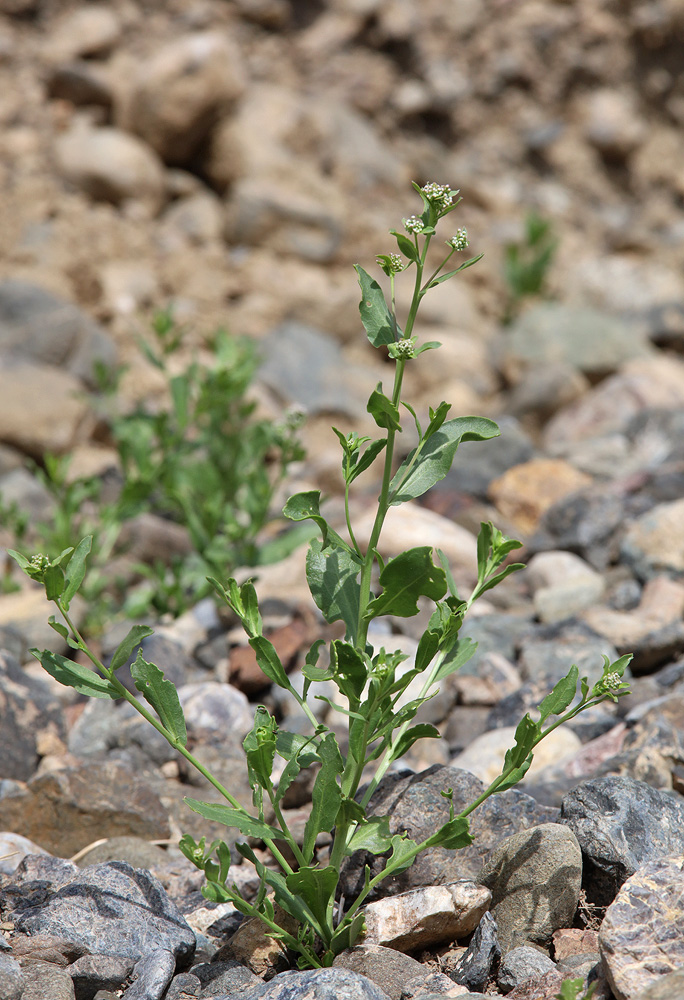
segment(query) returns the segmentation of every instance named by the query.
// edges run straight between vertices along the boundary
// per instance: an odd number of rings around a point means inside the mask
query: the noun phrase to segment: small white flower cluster
[[[48,557],[42,554],[36,554],[31,558],[30,563],[31,567],[37,570],[43,571],[43,570],[47,569],[50,564]]]
[[[389,266],[392,272],[397,273],[403,270],[404,265],[402,259],[400,255],[395,253],[391,253],[388,255],[389,259]]]
[[[423,222],[418,216],[413,215],[408,218],[403,220],[403,224],[407,232],[414,234],[420,234],[423,230]]]
[[[394,346],[394,354],[397,359],[409,359],[414,357],[415,348],[413,338],[405,338],[398,341]]]
[[[421,190],[428,200],[436,207],[441,210],[448,208],[452,203],[454,197],[449,185],[441,185],[434,182],[429,182],[422,187]]]
[[[460,228],[455,235],[448,241],[448,245],[457,251],[461,251],[467,249],[469,245],[467,230],[464,228]]]
[[[618,672],[612,672],[605,675],[602,679],[601,683],[604,688],[608,690],[617,690],[620,686],[623,680]]]

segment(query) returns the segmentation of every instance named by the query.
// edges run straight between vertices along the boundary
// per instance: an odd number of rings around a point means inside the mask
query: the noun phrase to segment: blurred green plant
[[[504,320],[508,324],[518,314],[521,304],[526,298],[544,295],[546,288],[547,276],[558,246],[558,241],[554,234],[551,222],[534,212],[530,212],[525,220],[522,240],[509,243],[505,246],[503,268],[504,276],[508,292],[508,298]]]

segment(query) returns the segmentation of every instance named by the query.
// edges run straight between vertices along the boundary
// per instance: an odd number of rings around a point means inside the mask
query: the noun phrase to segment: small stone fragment
[[[451,972],[451,977],[458,983],[466,986],[472,991],[481,991],[496,972],[501,955],[501,949],[498,939],[498,927],[490,912],[485,912],[471,940],[465,953]]]

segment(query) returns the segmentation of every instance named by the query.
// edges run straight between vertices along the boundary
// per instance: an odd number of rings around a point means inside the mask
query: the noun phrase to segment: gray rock
[[[192,973],[200,981],[203,995],[215,995],[221,992],[227,992],[235,995],[252,987],[260,985],[261,979],[245,965],[231,958],[230,960],[219,960],[208,963],[202,963],[193,967]]]
[[[477,653],[459,670],[459,676],[478,673],[481,660],[488,654],[496,652],[504,656],[512,662],[516,661],[518,648],[534,632],[534,626],[531,620],[531,614],[498,613],[480,615],[466,620],[460,634],[468,637],[478,644]]]
[[[74,60],[55,67],[48,75],[47,86],[50,98],[66,100],[77,106],[92,105],[110,109],[113,101],[113,95],[110,83],[99,67],[89,60]]]
[[[23,515],[28,515],[30,522],[39,522],[43,520],[48,520],[53,516],[55,509],[55,501],[43,484],[25,468],[21,467],[11,470],[0,477],[0,501],[5,508],[15,506],[18,512]]]
[[[665,573],[675,578],[684,576],[684,499],[678,498],[668,503],[661,503],[634,520],[628,527],[622,541],[620,552],[622,557],[633,569],[639,579],[649,579],[660,573]]]
[[[93,997],[98,990],[120,990],[127,980],[135,964],[134,959],[119,956],[98,954],[89,954],[79,958],[69,966],[69,972],[73,981],[77,1000],[82,1000]]]
[[[240,1000],[362,1000],[389,1000],[388,995],[374,983],[362,975],[346,969],[330,968],[300,972],[290,971],[281,973],[268,982],[246,990],[240,994]],[[224,995],[214,1000],[235,1000],[235,994]]]
[[[553,684],[567,674],[572,665],[577,665],[580,677],[587,676],[590,686],[601,678],[603,670],[603,655],[608,656],[611,662],[618,658],[618,652],[609,640],[597,636],[565,634],[561,633],[554,639],[545,639],[541,636],[532,638],[522,644],[518,666],[523,679],[534,681],[542,677],[542,684]]]
[[[486,499],[489,484],[511,467],[529,460],[534,456],[535,450],[533,443],[515,419],[505,417],[497,421],[502,435],[488,442],[485,448],[465,448],[458,452],[458,458],[444,479],[435,486],[434,493],[437,498],[440,493],[454,491]]]
[[[122,993],[122,1000],[161,1000],[173,976],[176,965],[176,956],[170,951],[163,948],[157,948],[145,954],[135,965],[133,971],[134,983]]]
[[[577,907],[582,881],[582,858],[579,844],[571,830],[557,823],[547,823],[530,830],[525,830],[507,838],[496,847],[483,867],[478,880],[492,890],[493,899],[492,912],[498,926],[500,943],[504,951],[529,942],[549,945],[554,931],[572,924]]]
[[[557,819],[558,811],[539,806],[530,796],[512,789],[489,799],[470,816],[470,827],[475,843],[457,852],[439,848],[432,848],[420,855],[409,869],[382,885],[383,894],[394,894],[414,887],[438,885],[462,879],[476,879],[487,855],[503,838],[524,829]],[[483,792],[484,786],[474,775],[456,768],[436,765],[418,774],[396,775],[383,779],[369,803],[368,814],[389,815],[390,830],[394,833],[406,830],[411,838],[419,842],[434,833],[437,828],[449,819],[449,803],[440,792],[452,788],[454,809],[457,813],[470,804]],[[369,863],[374,874],[382,868],[384,860],[357,851],[348,862],[342,876],[342,890],[348,898],[357,895],[362,885],[364,866]]]
[[[9,955],[4,954],[0,954],[0,995],[7,1000],[21,1000],[25,985],[25,981],[20,964],[16,959]]]
[[[0,835],[0,874],[12,874],[27,855],[44,853],[42,849],[27,838],[15,833],[2,831]]]
[[[531,542],[532,549],[562,549],[580,554],[593,566],[599,569],[605,568],[611,555],[610,543],[615,532],[624,521],[625,500],[615,491],[593,486],[587,490],[579,490],[570,496],[555,503],[542,516],[538,530]]]
[[[202,985],[199,979],[192,973],[181,973],[173,978],[165,996],[165,1000],[191,1000],[200,997]]]
[[[522,945],[508,951],[501,962],[497,979],[497,985],[503,993],[507,993],[531,978],[538,978],[546,973],[555,969],[555,963],[539,949],[530,946]]]
[[[137,961],[154,949],[168,949],[182,965],[191,958],[195,948],[195,936],[157,879],[145,870],[133,868],[125,862],[114,861],[84,869],[58,888],[49,892],[43,901],[23,908],[15,917],[15,927],[21,933],[58,935],[85,947],[93,953],[129,957]]]
[[[37,285],[18,279],[8,279],[0,283],[0,354],[46,365],[59,366],[94,388],[96,362],[111,368],[116,362],[116,347],[106,331],[86,313],[75,305]]]
[[[92,865],[104,863],[113,860],[125,861],[135,868],[145,868],[149,870],[164,864],[168,861],[168,854],[160,847],[142,838],[121,836],[108,838],[105,842],[94,847],[78,858],[77,863],[79,868],[85,868]]]
[[[637,1000],[675,1000],[679,997],[684,996],[684,968],[679,968],[673,972],[660,976],[649,986],[638,995]]]
[[[394,949],[375,944],[362,944],[343,952],[334,959],[333,967],[347,969],[363,975],[381,987],[392,1000],[401,1000],[407,983],[418,977],[425,978],[426,968],[415,959]]]
[[[46,684],[24,672],[13,656],[4,650],[0,650],[0,689],[3,695],[0,701],[0,727],[2,752],[0,763],[0,778],[25,781],[32,777],[38,764],[38,741],[42,734],[52,733],[61,739],[65,739],[65,726],[60,704],[53,696]]]
[[[658,982],[658,978],[673,972],[684,965],[684,938],[680,932],[684,915],[684,857],[680,855],[647,862],[626,881],[606,913],[599,934],[599,945],[606,972],[606,978],[618,1000],[630,1000]]]
[[[613,900],[621,885],[644,863],[684,851],[684,805],[681,800],[628,777],[601,777],[584,782],[566,796],[561,807],[561,823],[567,824],[576,836],[581,847],[584,861],[583,884],[590,902],[606,906]]]
[[[39,460],[47,450],[61,455],[73,447],[88,421],[89,407],[83,391],[83,382],[69,372],[40,363],[25,361],[20,358],[9,357],[0,364],[0,440]],[[54,419],[58,412],[59,420]]]
[[[240,742],[252,727],[254,715],[245,695],[231,684],[214,681],[206,681],[182,685],[178,690],[179,698],[183,708],[188,731],[196,739],[214,740],[219,736],[227,742]]]
[[[23,970],[24,983],[22,997],[28,1000],[75,1000],[74,984],[68,971],[51,963],[39,961],[35,961],[26,964]]]
[[[468,945],[467,950],[450,973],[451,978],[457,983],[467,986],[469,990],[474,991],[482,990],[496,972],[501,956],[501,948],[499,944],[497,923],[490,912],[486,912],[481,919]]]

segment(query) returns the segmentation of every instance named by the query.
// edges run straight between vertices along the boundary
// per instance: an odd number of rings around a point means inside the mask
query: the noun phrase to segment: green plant
[[[297,522],[311,519],[321,532],[308,549],[306,577],[313,597],[327,623],[342,621],[346,636],[331,641],[323,658],[323,639],[315,641],[305,658],[303,693],[294,688],[270,640],[264,634],[254,583],[212,580],[213,586],[242,623],[263,673],[296,700],[312,726],[308,735],[283,732],[263,705],[256,708],[254,726],[244,741],[247,771],[253,792],[253,811],[249,811],[188,751],[184,717],[174,686],[139,651],[130,672],[148,706],[132,697],[115,675],[151,629],[134,625],[106,668],[83,641],[70,617],[69,605],[82,583],[91,540],[85,539],[55,560],[13,554],[28,575],[42,582],[64,621],[49,620],[63,639],[91,660],[95,672],[54,652],[33,650],[45,669],[61,682],[94,697],[125,698],[211,783],[227,804],[185,800],[193,811],[266,843],[278,868],[265,865],[246,841],[236,849],[255,866],[262,883],[256,898],[248,902],[230,881],[230,854],[227,844],[183,837],[180,848],[206,875],[205,896],[216,901],[230,900],[243,913],[261,918],[272,937],[297,955],[301,966],[328,966],[338,952],[353,944],[363,926],[363,903],[383,880],[408,868],[420,852],[435,845],[457,850],[472,842],[467,816],[491,795],[513,787],[529,769],[535,747],[545,736],[587,708],[617,697],[629,688],[621,679],[630,657],[604,662],[603,678],[591,687],[582,679],[578,698],[578,670],[575,665],[538,707],[535,719],[528,713],[520,723],[500,775],[465,809],[456,816],[451,789],[442,791],[451,804],[450,819],[419,844],[402,834],[391,835],[388,816],[367,815],[368,804],[383,775],[417,740],[440,735],[432,725],[412,722],[419,708],[436,691],[441,681],[470,659],[476,645],[459,635],[464,616],[475,600],[521,566],[506,561],[520,543],[507,538],[490,523],[482,523],[477,543],[478,577],[471,594],[460,598],[445,555],[426,546],[413,548],[385,562],[379,550],[382,527],[390,507],[418,498],[447,474],[460,442],[489,440],[499,432],[493,421],[478,417],[447,418],[449,406],[445,401],[429,411],[426,427],[402,396],[404,368],[436,343],[419,344],[413,329],[420,304],[427,291],[475,263],[477,256],[448,271],[449,259],[468,245],[464,229],[447,242],[448,252],[434,269],[427,268],[428,251],[438,223],[459,205],[458,192],[433,184],[415,188],[422,200],[423,214],[404,220],[406,234],[392,231],[400,251],[377,258],[391,285],[389,307],[379,284],[360,266],[357,270],[362,293],[360,315],[371,345],[394,359],[394,386],[389,396],[377,384],[367,405],[381,433],[377,439],[334,431],[341,445],[348,541],[323,518],[318,491],[295,494],[284,507],[285,516]],[[400,671],[405,654],[369,643],[369,624],[381,616],[414,617],[419,603],[430,602],[433,614],[417,646],[413,667]],[[350,516],[349,487],[376,462],[382,463],[382,481],[375,520],[367,547],[359,545]],[[317,766],[311,809],[301,840],[295,839],[282,810],[283,797],[301,769]],[[360,895],[346,903],[337,897],[343,859],[360,849],[386,856],[384,870],[373,878],[368,868]],[[308,700],[312,694],[347,719],[346,750],[341,749],[332,729],[318,721]],[[413,268],[415,289],[402,331],[394,307],[395,276]],[[393,460],[397,435],[402,432],[402,409],[408,413],[416,434],[416,444],[401,462]],[[335,832],[328,857],[317,856],[316,838],[320,832]],[[315,691],[320,682],[333,682],[339,692],[335,700]],[[419,695],[406,702],[402,700],[411,681],[423,678]],[[297,923],[295,931],[280,924],[275,903]]]
[[[581,977],[574,979],[568,979],[563,982],[559,993],[555,995],[555,1000],[591,1000],[594,994],[596,987],[596,983],[589,984],[585,992],[583,989],[584,981]],[[582,996],[579,995],[582,990]]]
[[[545,289],[547,276],[558,246],[551,223],[534,212],[530,212],[525,219],[523,240],[508,243],[505,248],[504,257],[504,276],[508,290],[508,300],[505,317],[505,322],[510,322],[519,310],[521,302],[527,297],[542,295]]]

